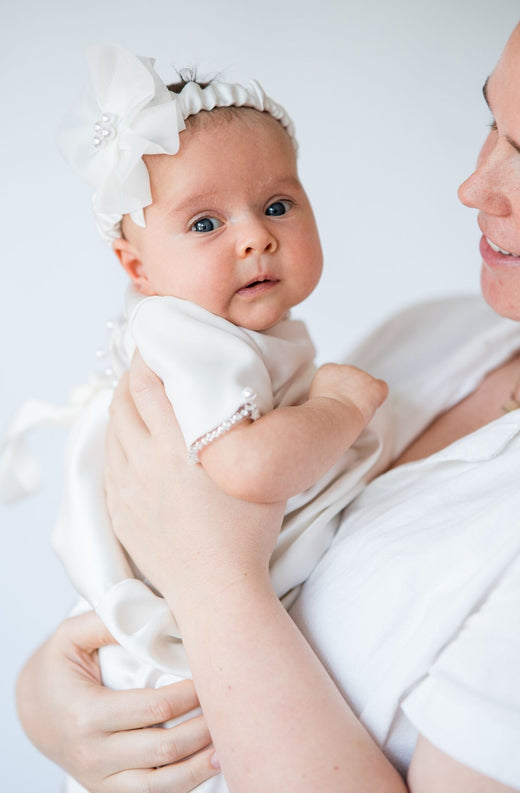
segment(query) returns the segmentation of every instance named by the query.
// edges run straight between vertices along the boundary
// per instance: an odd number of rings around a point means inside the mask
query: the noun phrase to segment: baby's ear
[[[138,251],[132,243],[123,238],[118,238],[112,242],[112,247],[122,266],[130,278],[137,290],[143,294],[148,295],[153,294],[148,278],[144,270],[143,264]]]

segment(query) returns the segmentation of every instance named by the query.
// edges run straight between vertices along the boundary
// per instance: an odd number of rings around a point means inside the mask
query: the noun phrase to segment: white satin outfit
[[[255,418],[282,405],[299,404],[305,400],[315,370],[313,345],[303,323],[288,317],[269,330],[260,333],[242,329],[192,303],[172,297],[143,297],[130,288],[127,294],[127,321],[113,327],[109,348],[115,373],[127,367],[136,344],[146,362],[162,379],[186,441],[187,457],[203,445],[225,432],[244,418]],[[158,685],[191,675],[176,623],[163,600],[145,583],[112,532],[103,494],[104,437],[114,382],[97,381],[77,396],[75,407],[66,409],[75,413],[66,452],[64,489],[52,542],[81,598],[97,610],[121,646],[102,651],[102,673],[106,684],[118,688]],[[340,512],[363,485],[380,456],[381,440],[369,430],[318,483],[288,501],[284,523],[270,564],[274,589],[287,608],[333,538]]]

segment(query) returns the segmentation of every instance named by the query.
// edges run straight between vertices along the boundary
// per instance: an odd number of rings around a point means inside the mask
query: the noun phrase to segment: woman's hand
[[[26,733],[40,751],[63,768],[92,793],[136,793],[147,789],[156,793],[186,793],[202,782],[218,773],[210,736],[203,717],[199,716],[168,729],[154,726],[189,711],[199,704],[192,682],[188,680],[155,690],[114,691],[102,686],[96,650],[114,641],[95,613],[91,612],[64,621],[50,639],[38,649],[21,672],[17,689],[18,712]]]
[[[253,504],[230,497],[214,484],[201,467],[188,464],[186,446],[161,382],[136,354],[128,376],[122,378],[113,400],[106,449],[106,486],[108,507],[115,533],[147,578],[164,594],[178,617],[177,607],[184,593],[211,579],[217,589],[236,575],[253,574],[267,575],[268,565],[280,528],[285,504]]]

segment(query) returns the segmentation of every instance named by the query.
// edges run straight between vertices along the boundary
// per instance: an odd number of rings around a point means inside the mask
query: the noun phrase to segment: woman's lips
[[[243,296],[257,296],[265,293],[269,291],[279,283],[278,279],[271,278],[261,279],[253,281],[237,290],[237,294]]]
[[[479,247],[482,258],[486,265],[490,267],[504,267],[508,268],[520,266],[520,256],[515,255],[508,253],[504,253],[502,249],[496,250],[499,247],[494,243],[490,244],[490,240],[484,235],[482,235]]]

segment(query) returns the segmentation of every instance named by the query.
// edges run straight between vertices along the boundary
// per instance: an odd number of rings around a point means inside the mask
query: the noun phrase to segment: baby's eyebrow
[[[234,191],[216,190],[209,190],[198,193],[193,193],[172,204],[169,210],[169,214],[182,213],[188,210],[194,209],[198,209],[202,206],[208,209],[216,204],[225,198],[226,192],[232,192]],[[301,189],[301,184],[298,178],[291,175],[276,179],[274,180],[268,179],[262,184],[257,185],[259,191],[271,192],[274,194],[277,192],[284,192],[284,188],[288,190],[293,189]]]
[[[179,201],[171,205],[170,212],[173,213],[184,212],[185,210],[201,206],[201,204],[205,205],[212,205],[222,195],[216,191],[214,192],[204,192],[191,194]]]

